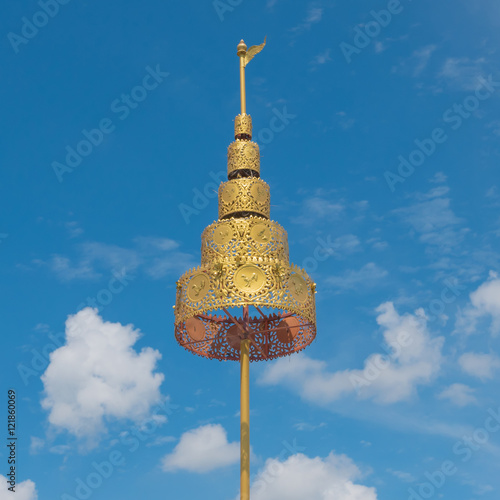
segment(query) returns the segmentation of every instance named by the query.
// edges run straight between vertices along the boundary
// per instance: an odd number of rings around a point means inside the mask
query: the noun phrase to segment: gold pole
[[[237,48],[237,54],[240,59],[240,88],[241,110],[241,115],[246,115],[246,100],[245,77],[245,61],[246,51],[247,47],[243,40],[241,40]]]
[[[241,339],[240,366],[241,370],[240,375],[241,382],[240,403],[240,493],[241,500],[250,500],[250,447],[249,424],[249,353],[250,339]],[[248,306],[245,306],[243,316],[245,330],[246,329],[248,320]]]

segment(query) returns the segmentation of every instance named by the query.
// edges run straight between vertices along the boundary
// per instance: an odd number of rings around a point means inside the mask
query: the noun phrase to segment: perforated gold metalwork
[[[249,217],[247,218],[235,218],[214,222],[202,232],[201,263],[203,265],[230,260],[239,263],[248,258],[265,258],[285,262],[288,266],[289,256],[287,234],[283,227],[276,222],[258,217]]]
[[[183,275],[177,283],[177,297],[175,310],[176,324],[176,337],[180,344],[198,354],[221,359],[239,359],[239,352],[229,344],[227,332],[232,323],[222,329],[222,315],[219,323],[212,318],[211,314],[233,308],[252,305],[261,308],[269,308],[284,311],[298,320],[297,330],[292,336],[275,329],[287,326],[280,323],[284,315],[276,316],[275,323],[267,317],[264,323],[260,322],[261,335],[256,333],[254,340],[261,350],[254,348],[251,352],[251,361],[270,359],[302,349],[315,338],[315,307],[314,296],[315,286],[305,272],[296,266],[272,258],[255,256],[245,258],[237,257],[217,262],[212,262],[189,271]],[[192,332],[185,322],[195,317],[205,323],[205,334],[200,336],[198,324],[196,326],[196,338],[202,338],[195,341]],[[295,286],[298,281],[307,291],[306,300],[295,292]],[[203,293],[193,293],[193,284],[199,286],[202,281],[204,284]]]
[[[242,140],[236,139],[228,148],[228,175],[237,170],[252,170],[260,175],[260,156],[259,147],[254,141]]]
[[[228,181],[220,184],[219,191],[219,219],[202,232],[201,266],[186,272],[177,283],[175,314],[175,333],[177,341],[185,348],[198,355],[223,360],[240,360],[241,338],[250,339],[249,357],[251,361],[268,360],[301,350],[312,342],[316,335],[315,312],[315,285],[304,270],[289,262],[287,232],[277,223],[270,220],[270,188],[260,177],[260,155],[258,145],[251,141],[252,125],[251,118],[243,112],[235,118],[235,141],[228,147]],[[244,309],[243,318],[234,318],[231,312],[240,307]],[[257,312],[257,316],[249,317],[250,306]]]
[[[203,313],[247,305],[253,305],[289,311],[301,316],[312,322],[315,322],[314,284],[303,270],[294,265],[289,265],[285,262],[269,258],[248,257],[250,258],[208,264],[189,271],[182,276],[177,283],[177,301],[175,309],[176,323]],[[294,290],[294,282],[298,277],[303,281],[307,296],[304,301],[302,295],[298,296]],[[204,275],[203,292],[198,294],[193,291],[193,284],[196,291],[199,287],[201,275]],[[242,275],[241,266],[255,266],[245,268]],[[252,272],[257,275],[257,280],[253,278]],[[248,278],[250,285],[246,286]]]
[[[251,116],[247,114],[243,115],[236,115],[235,122],[235,137],[243,135],[247,135],[250,139],[252,136],[252,123]]]
[[[260,215],[266,218],[270,218],[270,192],[269,187],[265,182],[258,178],[254,177],[238,178],[221,184],[219,188],[219,218],[222,219],[236,213],[247,212]]]

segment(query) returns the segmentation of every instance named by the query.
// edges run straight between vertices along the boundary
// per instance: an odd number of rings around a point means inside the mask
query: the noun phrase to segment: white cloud
[[[416,62],[416,64],[413,75],[416,77],[420,75],[425,68],[426,68],[432,54],[437,48],[435,45],[428,45],[418,50],[414,51],[413,56]]]
[[[176,438],[172,436],[157,436],[154,440],[146,444],[147,447],[157,446],[161,446],[167,443],[173,442],[176,441]]]
[[[462,242],[466,233],[468,232],[468,228],[458,228],[464,221],[456,216],[450,207],[450,199],[442,197],[449,192],[449,188],[445,186],[440,186],[430,190],[428,193],[415,195],[419,202],[410,206],[394,210],[394,213],[400,216],[406,223],[411,225],[420,236],[419,238],[421,242],[432,247],[436,248],[442,252],[448,253]]]
[[[362,478],[362,473],[349,457],[331,452],[326,458],[316,457],[310,458],[301,453],[290,456],[284,462],[277,459],[268,459],[263,469],[259,471],[251,486],[251,499],[256,500],[303,500],[378,500],[375,488],[353,483],[356,480]]]
[[[97,242],[86,242],[81,245],[81,250],[85,260],[93,264],[95,263],[100,264],[105,268],[120,269],[124,268],[128,271],[133,271],[138,267],[140,260],[138,253],[134,250],[114,245]]]
[[[442,172],[436,172],[433,177],[429,180],[429,182],[434,183],[445,183],[447,180],[447,176]]]
[[[347,255],[361,251],[361,246],[359,238],[356,235],[350,234],[337,237],[334,241],[329,234],[326,238],[317,238],[317,241],[323,249],[326,254],[340,259]]]
[[[308,9],[306,17],[303,22],[296,26],[292,27],[290,31],[297,35],[303,32],[311,29],[312,25],[317,23],[321,21],[323,13],[323,9],[322,8],[310,6]]]
[[[323,422],[317,425],[315,425],[305,422],[300,422],[293,425],[294,428],[299,431],[313,431],[315,430],[326,426],[326,423]]]
[[[483,380],[493,378],[496,370],[500,369],[500,358],[493,354],[488,354],[468,352],[464,354],[459,358],[458,362],[463,371],[470,375],[477,377]]]
[[[410,483],[416,481],[416,478],[410,473],[402,471],[390,469],[387,469],[387,473],[388,472],[396,477],[402,481]]]
[[[475,390],[465,384],[456,383],[451,385],[442,391],[438,396],[439,399],[447,399],[452,402],[455,406],[463,407],[468,405],[477,403],[477,400],[473,394]]]
[[[180,274],[189,268],[194,266],[193,256],[189,254],[180,252],[174,252],[167,255],[159,257],[151,258],[150,261],[145,269],[146,274],[153,279],[159,279],[169,275]]]
[[[57,446],[52,446],[49,450],[49,452],[54,454],[65,455],[71,450],[71,446],[67,445],[55,445]]]
[[[486,319],[490,321],[490,331],[492,335],[498,335],[500,332],[500,279],[496,273],[491,270],[488,280],[478,287],[479,288],[470,294],[470,303],[458,314],[455,331],[458,332],[468,334],[480,333],[478,329],[478,322],[482,319]]]
[[[79,236],[84,233],[84,231],[79,225],[77,221],[70,221],[65,224],[68,234],[70,238],[74,238]]]
[[[66,282],[76,280],[97,280],[105,273],[117,271],[127,274],[143,269],[146,274],[154,279],[161,278],[170,273],[178,273],[195,265],[193,257],[189,254],[178,251],[179,244],[175,241],[167,238],[145,237],[137,237],[130,248],[98,242],[84,242],[75,247],[75,255],[71,257],[57,254],[53,255],[47,261],[36,259],[32,263],[49,268],[61,281]]]
[[[484,67],[486,62],[485,58],[481,58],[474,60],[467,58],[453,58],[453,57],[446,60],[439,75],[451,88],[464,91],[472,91],[476,89],[480,83],[478,79],[482,76],[484,77],[485,73]]]
[[[376,238],[371,238],[366,241],[366,243],[371,245],[373,249],[383,251],[381,250],[385,250],[388,246],[388,242],[382,240],[378,237],[374,237]]]
[[[0,475],[0,499],[4,500],[11,498],[14,500],[38,500],[38,496],[35,483],[30,480],[26,480],[22,482],[16,483],[15,490],[15,494],[8,490],[9,485],[5,476]]]
[[[31,436],[30,441],[30,454],[37,454],[44,447],[45,443],[46,442],[42,439],[37,437]]]
[[[310,7],[305,21],[308,25],[313,24],[318,22],[322,19],[323,9],[321,8],[314,7]]]
[[[324,281],[334,287],[344,290],[352,289],[353,290],[359,287],[368,287],[376,285],[381,280],[387,276],[388,272],[384,269],[381,268],[376,264],[372,262],[367,264],[358,270],[347,270],[340,276],[330,276]]]
[[[79,438],[86,439],[89,447],[95,445],[100,434],[106,431],[106,419],[128,419],[138,421],[147,417],[152,405],[161,399],[159,388],[164,378],[162,374],[154,373],[157,361],[162,357],[159,352],[149,347],[144,348],[138,353],[132,348],[140,336],[140,331],[134,329],[132,325],[104,322],[95,309],[85,308],[73,316],[69,316],[66,322],[66,344],[50,354],[50,363],[42,377],[45,393],[42,403],[43,408],[49,411],[49,421],[57,430],[65,430]]]
[[[93,280],[99,277],[99,275],[88,261],[81,261],[75,264],[67,257],[59,255],[53,255],[48,263],[48,265],[60,280],[64,282],[81,279],[86,280]],[[36,261],[42,264],[44,262]]]
[[[179,243],[173,240],[167,238],[151,237],[143,237],[141,236],[134,239],[134,242],[138,245],[141,250],[148,251],[151,249],[157,249],[166,251],[171,250],[177,249],[179,247]]]
[[[312,59],[311,64],[314,68],[327,62],[332,60],[330,55],[331,51],[331,49],[326,49],[326,50],[319,54],[315,56],[313,60]]]
[[[485,194],[485,197],[490,198],[498,198],[498,190],[497,186],[493,185],[494,186],[489,187]]]
[[[227,434],[224,428],[219,424],[210,424],[185,432],[181,437],[179,442],[171,453],[162,458],[162,468],[166,471],[186,470],[191,472],[202,473],[237,463],[240,457],[240,447],[239,442],[228,443]]]
[[[345,206],[340,202],[333,202],[320,196],[314,196],[304,200],[302,212],[300,216],[291,218],[291,222],[309,225],[312,220],[317,220],[318,218],[331,220],[333,218],[337,218],[345,211]]]
[[[357,122],[353,117],[348,117],[346,112],[340,111],[335,114],[339,117],[336,122],[345,130],[349,129]],[[358,203],[354,203],[354,207],[362,210],[368,207],[368,201],[364,200]]]
[[[328,404],[342,397],[355,394],[361,399],[372,399],[381,404],[388,404],[410,399],[414,394],[418,386],[430,383],[439,372],[442,362],[441,352],[444,338],[431,338],[427,328],[426,320],[423,310],[419,310],[414,314],[399,315],[395,309],[393,304],[389,302],[377,307],[377,322],[383,329],[384,343],[391,348],[392,355],[372,354],[364,361],[364,369],[358,369],[329,372],[326,362],[312,359],[302,354],[296,355],[292,358],[280,359],[266,367],[258,382],[267,385],[284,385],[299,393],[303,399],[320,404]]]

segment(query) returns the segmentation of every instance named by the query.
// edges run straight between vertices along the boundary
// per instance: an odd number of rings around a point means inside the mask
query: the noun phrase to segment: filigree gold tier
[[[270,258],[249,257],[245,259],[233,259],[200,266],[185,273],[178,281],[175,311],[176,323],[201,313],[248,305],[253,305],[289,311],[305,317],[311,322],[315,322],[315,308],[314,299],[315,285],[304,270],[292,264]]]
[[[175,314],[176,336],[179,343],[187,349],[204,356],[226,359],[239,359],[238,349],[230,344],[239,341],[236,333],[233,338],[227,335],[227,330],[220,328],[222,320],[218,322],[213,315],[221,314],[229,309],[245,306],[274,309],[276,322],[278,318],[286,323],[280,327],[273,325],[273,315],[265,316],[265,321],[254,319],[261,325],[258,333],[254,335],[250,359],[254,361],[279,357],[301,349],[308,345],[314,338],[316,330],[315,321],[315,285],[305,271],[292,264],[273,258],[255,256],[246,258],[234,257],[207,264],[191,270],[184,274],[177,283]]]
[[[228,148],[227,159],[228,176],[230,176],[238,171],[250,171],[255,173],[257,177],[260,176],[260,156],[259,147],[254,141],[236,139],[235,141],[230,144]]]
[[[221,184],[218,191],[219,207],[219,219],[230,218],[233,214],[248,213],[262,216],[268,219],[270,216],[270,190],[268,184],[258,178],[253,177],[239,178],[228,181]]]
[[[261,258],[271,258],[278,261],[282,261],[289,265],[289,254],[287,234],[283,227],[276,222],[258,217],[249,217],[247,218],[233,218],[225,220],[220,220],[209,225],[202,233],[201,264],[204,265],[229,259],[233,259],[236,261],[250,257]]]
[[[251,139],[252,135],[252,123],[251,116],[247,114],[243,115],[240,114],[235,117],[235,138],[242,137],[247,137]]]

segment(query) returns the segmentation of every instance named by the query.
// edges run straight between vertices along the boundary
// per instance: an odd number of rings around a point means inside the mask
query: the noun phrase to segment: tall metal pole
[[[237,54],[240,60],[240,89],[241,111],[241,115],[246,115],[246,99],[245,76],[245,59],[247,46],[242,39],[237,48]]]
[[[240,500],[250,500],[250,446],[249,423],[249,349],[250,339],[242,337],[240,347],[240,451]],[[240,87],[241,109],[241,116],[246,114],[245,66],[245,59],[247,46],[242,39],[237,48],[237,52],[240,62]],[[248,333],[248,306],[243,306],[243,328]]]
[[[240,496],[241,500],[250,500],[250,445],[249,422],[249,353],[250,345],[249,310],[248,306],[243,306],[243,328],[244,332],[240,345],[240,456]],[[246,115],[245,67],[249,60],[265,46],[265,39],[262,45],[250,47],[248,53],[246,43],[242,39],[237,47],[237,52],[240,62],[240,84],[241,116]]]
[[[246,338],[241,340],[240,365],[240,378],[241,382],[240,395],[240,489],[240,496],[241,500],[250,500],[250,445],[249,422],[249,355],[250,339]],[[247,330],[248,322],[248,306],[244,306],[243,311],[243,321],[245,330]]]

